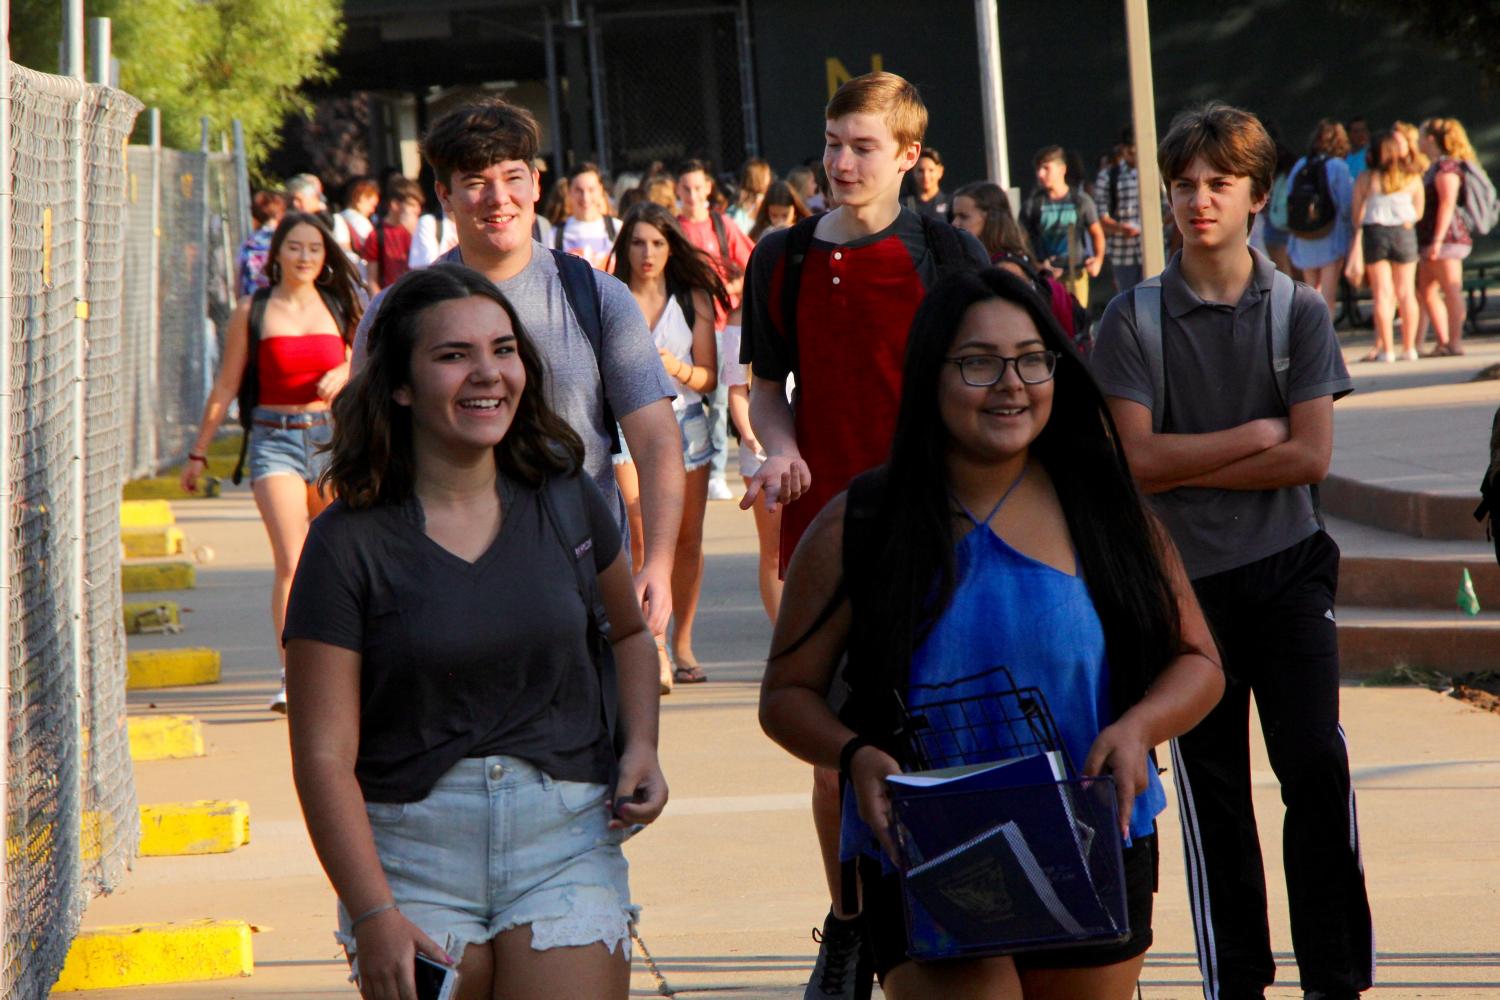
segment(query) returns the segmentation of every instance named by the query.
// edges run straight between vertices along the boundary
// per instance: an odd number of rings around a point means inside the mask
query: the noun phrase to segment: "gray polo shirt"
[[[603,370],[598,366],[592,347],[569,307],[555,260],[548,249],[534,241],[530,263],[520,273],[496,285],[513,306],[540,353],[547,374],[545,393],[550,406],[581,436],[585,450],[584,466],[608,501],[622,533],[628,532],[624,505],[613,477],[609,429],[604,423],[600,388],[601,380],[616,417],[625,416],[656,400],[675,397],[675,387],[667,376],[642,313],[628,288],[615,277],[596,270],[594,274],[601,296],[603,327]],[[383,291],[365,312],[354,338],[354,367],[363,363],[368,332],[383,299]],[[457,247],[438,261],[463,263]]]
[[[1261,418],[1286,416],[1270,367],[1268,306],[1275,265],[1253,248],[1253,278],[1235,305],[1203,301],[1182,279],[1178,252],[1162,274],[1162,329],[1167,399],[1163,430],[1167,433],[1211,433]],[[1243,566],[1283,550],[1320,530],[1308,487],[1248,491],[1183,487],[1153,496],[1150,501],[1178,544],[1189,576],[1195,579]],[[1341,397],[1353,389],[1327,309],[1319,293],[1300,282],[1296,284],[1291,320],[1289,406],[1324,396]],[[1090,366],[1105,395],[1153,406],[1153,381],[1137,338],[1133,298],[1129,291],[1113,299],[1102,319]]]

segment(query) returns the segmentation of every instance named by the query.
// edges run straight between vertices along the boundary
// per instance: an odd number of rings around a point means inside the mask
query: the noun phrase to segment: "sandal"
[[[660,694],[664,696],[672,693],[674,674],[672,662],[666,648],[664,640],[658,639],[656,645],[659,666]]]
[[[705,682],[708,678],[701,668],[696,664],[679,664],[676,668],[673,675],[675,683],[682,684],[693,684]]]

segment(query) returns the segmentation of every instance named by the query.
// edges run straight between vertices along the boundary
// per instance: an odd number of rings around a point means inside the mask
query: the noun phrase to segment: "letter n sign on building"
[[[901,74],[918,86],[931,115],[927,141],[941,150],[953,185],[985,175],[977,48],[972,0],[926,0],[918,6],[899,0],[863,0],[858,4],[810,4],[797,0],[753,0],[751,7],[755,43],[754,63],[762,154],[778,173],[822,155],[824,107],[838,87],[851,78],[871,71],[887,70]]]

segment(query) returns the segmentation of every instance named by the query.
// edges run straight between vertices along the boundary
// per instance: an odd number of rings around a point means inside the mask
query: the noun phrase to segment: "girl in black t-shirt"
[[[460,1000],[496,995],[626,997],[633,907],[620,845],[631,827],[657,818],[668,794],[657,759],[658,697],[653,644],[644,625],[614,520],[592,480],[578,473],[582,443],[544,401],[542,365],[514,310],[493,283],[461,265],[444,264],[406,274],[390,289],[370,335],[370,359],[335,402],[336,428],[326,482],[340,497],[313,526],[292,590],[285,632],[294,777],[311,839],[339,898],[339,931],[364,997],[412,997],[417,955],[458,968]],[[619,680],[609,671],[600,636],[612,644]],[[617,703],[617,726],[605,706]]]

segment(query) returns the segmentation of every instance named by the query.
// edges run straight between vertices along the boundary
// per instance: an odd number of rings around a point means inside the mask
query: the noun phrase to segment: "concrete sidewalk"
[[[634,891],[645,908],[640,932],[655,961],[656,976],[638,955],[632,996],[799,998],[816,948],[808,934],[827,910],[808,807],[809,772],[760,734],[756,721],[758,682],[770,631],[756,593],[753,525],[732,503],[713,503],[708,518],[708,560],[699,650],[711,679],[702,686],[680,688],[664,701],[662,755],[673,797],[662,821],[628,845]],[[90,906],[85,925],[238,917],[255,924],[256,975],[248,979],[100,992],[122,998],[353,997],[332,933],[334,899],[309,845],[291,786],[285,722],[264,709],[278,669],[266,609],[270,574],[269,551],[248,492],[237,489],[221,499],[176,505],[190,547],[209,544],[217,558],[200,569],[198,590],[180,594],[188,632],[176,637],[132,637],[131,647],[208,644],[224,652],[224,682],[214,687],[131,693],[131,713],[185,712],[203,719],[209,751],[203,759],[139,763],[136,771],[140,802],[242,797],[251,804],[252,842],[232,855],[139,860],[121,891]],[[1500,996],[1500,719],[1424,690],[1348,688],[1343,714],[1353,750],[1365,858],[1382,952],[1377,998]],[[1162,816],[1163,874],[1155,924],[1157,937],[1142,984],[1147,999],[1190,998],[1198,994],[1175,808]],[[1296,980],[1280,876],[1279,800],[1262,751],[1256,747],[1256,797],[1272,893],[1272,927],[1284,980]],[[1299,997],[1295,989],[1277,987],[1270,997]]]

